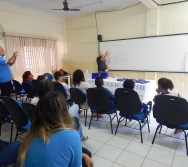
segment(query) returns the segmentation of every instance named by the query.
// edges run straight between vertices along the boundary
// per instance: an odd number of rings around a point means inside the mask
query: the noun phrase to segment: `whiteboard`
[[[140,38],[120,40],[110,41],[104,41],[99,43],[100,51],[106,52],[107,50],[111,51],[107,60],[109,64],[109,70],[128,70],[133,71],[131,70],[142,71],[154,71],[177,72],[188,72],[188,34],[183,34],[179,35],[162,36],[154,37]]]

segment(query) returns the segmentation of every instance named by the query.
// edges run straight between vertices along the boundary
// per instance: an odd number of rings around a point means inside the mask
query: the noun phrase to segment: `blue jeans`
[[[15,163],[18,157],[18,152],[21,145],[22,144],[18,141],[14,142],[13,142],[3,147],[0,152],[0,166],[4,166],[9,165]]]
[[[79,124],[78,131],[80,135],[81,140],[85,139],[84,138],[83,132],[82,129],[82,123],[80,119],[80,117],[78,113],[79,109],[79,106],[76,104],[72,105],[69,109],[69,114],[73,117],[74,117],[78,118]]]

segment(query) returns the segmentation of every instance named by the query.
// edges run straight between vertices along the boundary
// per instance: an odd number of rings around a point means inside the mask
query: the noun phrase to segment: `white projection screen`
[[[106,49],[110,51],[109,58],[108,56],[109,68],[110,70],[114,70],[147,71],[153,71],[176,72],[188,72],[188,34],[183,34],[179,35],[175,35],[161,36],[153,37],[139,38],[119,40],[107,41],[103,41],[99,43],[99,47],[100,51],[106,52]]]

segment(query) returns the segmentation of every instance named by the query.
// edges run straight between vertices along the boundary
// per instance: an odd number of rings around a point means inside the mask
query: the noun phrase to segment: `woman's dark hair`
[[[158,85],[163,89],[168,89],[172,90],[174,87],[174,86],[171,80],[166,78],[160,78],[158,81]]]
[[[103,78],[101,77],[97,77],[95,80],[95,85],[98,87],[102,87],[104,85]]]
[[[47,80],[43,80],[40,84],[39,82],[37,89],[37,93],[40,99],[44,94],[45,94],[50,91],[53,91],[54,87],[54,83],[50,80],[46,79]]]
[[[55,80],[57,80],[63,75],[59,72],[55,72],[54,75]]]
[[[32,75],[30,71],[25,71],[22,76],[23,81],[26,81],[30,75]]]
[[[79,85],[82,80],[84,83],[85,80],[83,71],[79,69],[78,68],[75,72],[74,70],[73,77],[73,82],[74,86]]]
[[[131,79],[126,79],[123,84],[123,87],[129,89],[134,89],[135,84],[133,80]]]
[[[46,76],[47,75],[39,75],[37,78],[37,80],[41,81],[45,80]]]

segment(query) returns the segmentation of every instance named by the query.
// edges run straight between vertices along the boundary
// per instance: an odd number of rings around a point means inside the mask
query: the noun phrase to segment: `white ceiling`
[[[74,8],[80,6],[86,6],[88,7],[85,7],[81,8],[81,11],[62,11],[64,10],[55,11],[50,9],[61,9],[63,8],[63,4],[61,3],[65,0],[0,0],[2,1],[18,5],[24,7],[33,9],[48,13],[59,16],[67,18],[78,16],[86,14],[93,13],[97,11],[102,11],[113,8],[118,7],[122,7],[120,6],[135,4],[141,2],[138,0],[100,0],[103,2],[95,4],[94,4],[96,1],[100,1],[98,0],[67,0],[69,8]],[[87,6],[88,4],[92,4],[94,5],[91,5]]]

